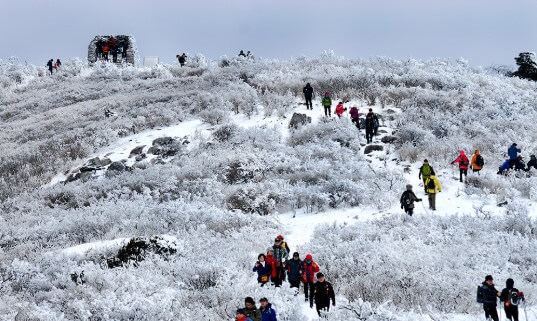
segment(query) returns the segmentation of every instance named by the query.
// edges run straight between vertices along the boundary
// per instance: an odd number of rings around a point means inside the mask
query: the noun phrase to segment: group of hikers
[[[271,303],[269,303],[268,299],[264,297],[259,300],[260,306],[259,310],[256,306],[255,301],[252,297],[245,297],[245,307],[236,310],[236,315],[235,319],[238,321],[277,321],[276,313]]]
[[[487,275],[484,282],[477,288],[477,302],[483,305],[485,316],[488,320],[499,321],[497,310],[497,299],[499,298],[501,303],[503,303],[505,313],[508,320],[519,321],[519,316],[518,306],[525,302],[524,294],[514,287],[514,280],[510,278],[506,280],[506,287],[501,292],[496,289],[493,283],[493,278],[491,275]],[[527,314],[526,319],[527,321]]]
[[[180,65],[182,68],[186,63],[187,57],[186,53],[182,53],[181,55],[176,55],[176,59],[177,58]]]
[[[57,71],[61,66],[62,63],[61,62],[59,58],[58,58],[55,63],[53,59],[51,59],[47,62],[46,66],[52,76],[53,72],[53,71]]]
[[[422,179],[425,193],[428,197],[429,203],[429,208],[436,211],[436,194],[442,191],[441,183],[436,176],[433,168],[426,158],[419,170],[419,178]],[[457,164],[459,169],[459,182],[466,181],[469,168],[479,175],[485,164],[484,159],[479,150],[476,149],[470,160],[464,152],[465,151],[461,149],[457,158],[450,163]],[[532,168],[537,169],[537,160],[534,154],[530,156],[530,160],[527,165],[523,161],[521,155],[517,155],[522,151],[518,148],[515,142],[508,149],[509,159],[505,161],[499,169],[498,174],[506,175],[510,169],[528,171]],[[422,199],[416,196],[412,189],[412,185],[408,184],[400,199],[401,209],[404,209],[407,214],[412,216],[414,208],[414,203],[422,201]]]
[[[526,164],[523,159],[522,155],[518,154],[522,152],[515,142],[508,149],[507,155],[508,153],[509,159],[505,160],[499,168],[498,173],[500,175],[508,175],[511,170],[520,171],[528,171],[532,168],[537,169],[537,159],[535,155],[531,155],[528,163]]]
[[[265,286],[269,282],[276,287],[280,287],[287,278],[291,288],[296,288],[295,295],[298,295],[301,283],[303,284],[305,299],[312,309],[315,302],[317,312],[320,316],[322,311],[329,311],[330,307],[330,301],[335,307],[335,294],[331,283],[326,281],[324,274],[320,272],[320,268],[316,262],[314,262],[311,254],[307,254],[302,261],[298,252],[294,252],[291,259],[289,256],[290,250],[282,235],[278,235],[274,240],[274,244],[267,249],[266,254],[262,253],[258,255],[258,260],[253,267],[253,271],[257,273],[257,280],[261,287]]]
[[[372,108],[369,108],[368,112],[363,119],[361,119],[358,107],[354,106],[350,108],[349,113],[351,120],[360,131],[364,127],[366,134],[366,138],[367,144],[372,144],[373,136],[377,135],[379,126],[379,116],[373,112]],[[332,108],[333,102],[330,93],[326,92],[321,102],[324,108],[325,117],[331,117],[332,113]],[[308,110],[313,110],[312,100],[314,91],[310,83],[307,83],[303,90],[304,98],[305,96],[306,106]],[[335,108],[334,112],[340,119],[348,109],[344,105],[344,101],[339,101]]]
[[[252,59],[254,58],[253,53],[251,51],[247,51],[245,54],[243,50],[240,50],[239,55],[238,53],[238,57],[246,57]]]
[[[109,37],[100,39],[96,43],[96,53],[97,59],[109,61],[109,55],[112,55],[112,61],[117,64],[118,60],[118,55],[121,54],[121,59],[126,61],[127,57],[127,52],[129,48],[129,42],[128,38],[116,38],[111,36]]]

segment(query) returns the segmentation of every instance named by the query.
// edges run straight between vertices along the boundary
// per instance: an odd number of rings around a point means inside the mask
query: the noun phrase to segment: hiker
[[[281,283],[285,278],[285,271],[284,273],[285,263],[288,258],[288,251],[282,245],[283,240],[283,236],[279,235],[275,238],[274,244],[272,248],[274,252],[274,257],[275,259],[278,263],[276,267],[277,268],[277,272],[279,283],[278,287]]]
[[[478,173],[479,176],[480,174],[480,172],[484,165],[484,160],[479,150],[476,149],[471,159],[471,167],[474,173]]]
[[[253,53],[251,51],[247,51],[246,56],[248,58],[253,60],[254,58]]]
[[[318,315],[321,316],[320,310],[324,310],[329,311],[330,307],[330,301],[332,301],[332,306],[336,306],[335,299],[335,294],[331,283],[326,281],[323,273],[319,272],[317,276],[318,281],[314,285],[310,293],[310,308],[313,308],[313,303],[315,302]]]
[[[265,261],[267,262],[265,263],[269,265],[271,271],[270,276],[271,284],[277,286],[275,287],[280,287],[281,282],[279,279],[278,271],[277,266],[278,268],[278,263],[276,259],[274,257],[274,250],[270,247],[267,251],[267,255]]]
[[[283,235],[279,235],[275,238],[281,240],[281,247],[285,249],[286,250],[285,261],[283,262],[284,264],[287,260],[290,253],[290,249],[286,241],[284,241],[284,237]],[[285,281],[286,277],[286,275],[284,271],[282,271],[282,281]],[[285,264],[282,265],[285,266]]]
[[[299,253],[294,251],[292,259],[288,260],[286,264],[287,270],[287,277],[290,284],[290,288],[297,288],[297,293],[296,291],[295,296],[298,292],[301,280],[301,270],[302,262],[299,257]]]
[[[517,144],[515,143],[513,143],[508,149],[508,154],[510,162],[510,167],[512,168],[515,164],[517,160],[518,156],[518,153],[521,153],[521,149],[517,148]]]
[[[274,309],[272,308],[272,304],[268,302],[268,298],[261,298],[259,302],[261,307],[260,310],[262,318],[262,320],[260,321],[277,321],[276,313]]]
[[[261,321],[261,313],[257,307],[256,307],[254,299],[251,297],[246,297],[245,300],[245,306],[244,311],[246,316],[250,318],[253,321]]]
[[[261,287],[265,285],[268,282],[271,275],[272,269],[270,265],[266,261],[266,256],[263,254],[259,254],[258,259],[253,269],[253,272],[257,272],[258,276],[258,281],[261,285]]]
[[[406,191],[402,194],[400,201],[401,205],[401,209],[404,209],[406,213],[410,216],[414,215],[413,214],[414,206],[414,202],[421,202],[422,200],[421,198],[417,198],[417,197],[412,190],[412,185],[407,183],[406,187]]]
[[[303,88],[303,92],[305,97],[307,109],[313,109],[312,101],[313,93],[313,89],[310,84],[311,83],[307,83],[305,87]]]
[[[118,54],[118,50],[117,46],[113,46],[111,50],[114,64],[115,63],[117,63]]]
[[[186,55],[185,53],[182,53],[182,55],[176,55],[176,59],[177,58],[180,65],[182,68],[185,65],[187,56]]]
[[[235,320],[238,321],[253,321],[252,319],[246,316],[244,309],[237,309],[236,312],[236,316]]]
[[[450,163],[453,164],[457,163],[459,164],[460,178],[460,182],[463,182],[463,173],[465,177],[465,181],[466,181],[467,173],[469,162],[468,158],[463,150],[461,148],[460,152],[459,157],[452,162]]]
[[[369,108],[369,111],[367,115],[366,114],[366,118],[367,120],[367,116],[371,115],[371,116],[373,123],[373,134],[376,135],[377,135],[379,126],[379,122],[378,115],[374,113],[373,112],[372,108]]]
[[[537,169],[537,159],[535,155],[531,155],[530,157],[530,161],[527,164],[526,171],[530,171],[531,168]]]
[[[499,171],[496,173],[499,175],[507,175],[508,172],[511,168],[511,163],[509,159],[506,159],[499,168]]]
[[[520,301],[525,301],[524,294],[514,287],[514,280],[510,278],[506,280],[506,288],[503,289],[500,296],[500,302],[504,302],[504,308],[506,316],[508,320],[519,321],[518,314],[518,305],[522,302]]]
[[[422,179],[423,179],[424,189],[426,193],[427,189],[425,182],[431,175],[435,175],[435,173],[434,169],[430,165],[427,159],[425,159],[422,166],[419,169],[419,178]]]
[[[47,63],[47,65],[46,65],[48,68],[51,75],[53,74],[53,59],[50,59]]]
[[[336,115],[341,118],[342,115],[347,109],[343,106],[343,102],[340,101],[336,107],[335,110]]]
[[[350,110],[349,113],[351,117],[351,122],[355,124],[358,129],[360,129],[360,122],[359,115],[359,111],[357,107],[353,106]]]
[[[103,46],[102,50],[103,52],[103,56],[105,61],[108,61],[108,54],[110,50],[110,48],[108,44],[109,43],[105,43]]]
[[[526,171],[526,165],[523,159],[522,155],[518,155],[517,159],[514,164],[514,167],[515,171],[521,171],[519,170]]]
[[[243,50],[240,50],[240,53],[237,55],[240,57],[246,57],[246,55]]]
[[[433,210],[436,210],[436,193],[442,192],[441,191],[441,186],[439,181],[435,175],[431,174],[429,178],[425,181],[426,193],[428,194],[429,208]]]
[[[325,116],[328,117],[332,116],[331,115],[331,110],[332,100],[331,100],[329,92],[326,92],[324,97],[322,100],[322,104],[324,107]]]
[[[127,53],[129,46],[128,41],[126,40],[124,40],[121,45],[122,47],[122,60],[126,60],[127,58]]]
[[[59,58],[58,57],[55,63],[55,69],[59,69],[60,68],[62,64]]]
[[[314,262],[311,254],[307,254],[304,261],[302,262],[301,271],[302,277],[302,281],[304,285],[305,301],[308,302],[308,288],[312,293],[315,280],[315,273],[319,272],[320,269],[318,265]]]
[[[365,123],[365,127],[367,144],[372,143],[373,135],[374,135],[375,127],[373,116],[373,114],[372,113],[368,113],[366,116]]]
[[[497,312],[496,308],[497,304],[497,297],[502,294],[496,290],[493,283],[493,279],[491,275],[487,275],[482,285],[478,287],[477,296],[477,302],[482,303],[485,313],[486,318],[491,318],[495,321],[499,321]]]
[[[98,40],[96,43],[96,54],[98,59],[102,59],[103,57],[103,44],[102,40]]]

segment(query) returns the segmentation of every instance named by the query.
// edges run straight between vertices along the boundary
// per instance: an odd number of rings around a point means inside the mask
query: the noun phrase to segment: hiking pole
[[[523,304],[523,308],[525,316],[525,320],[528,321],[528,319],[526,307],[526,302],[524,298]]]
[[[429,214],[423,202],[423,200],[421,203],[423,208],[424,208],[426,214],[429,215]]]

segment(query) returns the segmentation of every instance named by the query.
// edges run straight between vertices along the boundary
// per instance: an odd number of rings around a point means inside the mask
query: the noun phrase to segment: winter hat
[[[299,253],[298,252],[294,252],[293,255],[293,257],[299,257]]]
[[[411,184],[407,184],[406,187],[406,189],[410,191],[411,189],[412,191],[412,185]]]
[[[485,278],[485,281],[487,281],[491,280],[492,282],[493,278],[491,275],[487,275]]]
[[[464,149],[463,151],[462,149],[458,152],[460,152],[460,155],[465,155]]]
[[[326,92],[325,95],[325,97],[329,97],[330,96],[329,92]]]
[[[317,279],[318,278],[324,277],[324,274],[322,272],[318,272],[320,273],[317,273],[316,277],[317,275]]]
[[[236,310],[236,314],[239,314],[246,315],[245,312],[245,310],[241,308],[240,308]]]
[[[310,260],[311,262],[312,258],[312,255],[311,254],[307,254],[305,258],[306,260]]]
[[[310,85],[310,83],[308,83],[305,85],[309,87]]]
[[[535,155],[531,155],[530,158],[536,158],[536,156]]]
[[[274,253],[274,249],[271,247],[270,246],[267,250],[267,253]]]
[[[512,146],[517,146],[517,144],[515,143],[513,143]]]
[[[423,163],[424,161],[424,163],[428,163],[428,159],[424,159]]]
[[[255,304],[255,302],[253,298],[251,297],[246,297],[245,300],[245,304],[249,303],[251,304]]]
[[[265,297],[264,297],[260,299],[259,302],[268,302],[268,299]]]
[[[512,278],[508,278],[506,281],[506,288],[513,288],[514,286],[514,280]]]
[[[279,235],[275,238],[278,239],[282,240],[285,238],[281,235]]]

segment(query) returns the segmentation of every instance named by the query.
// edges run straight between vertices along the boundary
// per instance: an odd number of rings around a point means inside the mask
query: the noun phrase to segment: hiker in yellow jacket
[[[426,192],[428,195],[429,204],[429,208],[433,210],[436,210],[436,193],[441,192],[441,185],[439,181],[435,175],[432,175],[428,178],[427,178],[425,182]]]

